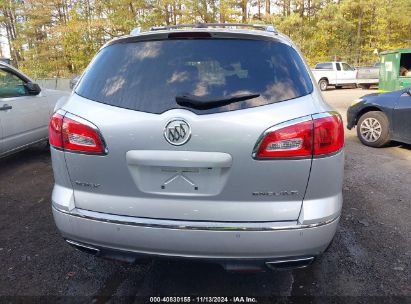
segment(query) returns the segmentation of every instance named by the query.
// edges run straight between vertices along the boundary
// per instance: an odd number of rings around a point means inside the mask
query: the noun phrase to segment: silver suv
[[[99,51],[77,84],[71,97],[51,118],[49,131],[55,182],[52,198],[53,213],[58,229],[69,244],[100,256],[130,260],[144,255],[204,259],[220,263],[228,269],[256,269],[306,266],[327,248],[335,233],[342,207],[343,155],[344,134],[341,117],[325,103],[302,56],[288,37],[276,32],[273,27],[218,24],[202,24],[198,26],[161,27],[112,40]]]

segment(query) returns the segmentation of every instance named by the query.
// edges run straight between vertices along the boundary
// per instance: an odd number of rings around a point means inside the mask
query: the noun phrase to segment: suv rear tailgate
[[[256,160],[252,158],[254,145],[265,130],[274,125],[315,111],[310,95],[296,99],[264,106],[264,112],[260,107],[237,111],[205,115],[197,115],[185,109],[174,109],[159,115],[123,109],[90,101],[79,96],[74,95],[65,110],[87,118],[99,128],[103,135],[108,147],[108,154],[104,156],[89,155],[65,152],[65,158],[74,189],[76,207],[99,212],[122,215],[162,219],[173,219],[203,221],[289,221],[298,219],[310,171],[311,159],[291,160]],[[163,136],[164,128],[168,121],[177,117],[182,118],[191,125],[191,138],[184,146],[171,146]],[[174,175],[178,177],[165,186],[165,182],[171,180]]]

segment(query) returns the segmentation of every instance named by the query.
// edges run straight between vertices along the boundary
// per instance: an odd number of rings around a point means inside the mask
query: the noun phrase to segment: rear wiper
[[[255,98],[260,96],[260,94],[242,94],[230,96],[211,99],[204,97],[199,97],[194,95],[188,94],[183,94],[175,96],[175,98],[178,105],[192,108],[202,110],[223,106],[236,102],[243,101]]]

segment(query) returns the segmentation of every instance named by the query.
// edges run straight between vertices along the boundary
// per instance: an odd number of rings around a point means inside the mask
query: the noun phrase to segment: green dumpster
[[[385,52],[381,53],[381,61],[379,77],[379,91],[384,92],[397,90],[409,87],[411,87],[411,48],[404,48]]]

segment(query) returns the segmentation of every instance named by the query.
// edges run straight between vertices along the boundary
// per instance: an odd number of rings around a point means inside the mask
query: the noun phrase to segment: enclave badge
[[[253,192],[252,195],[255,196],[283,196],[298,195],[298,191],[294,190],[290,190],[292,191],[283,191],[275,192],[271,191],[265,192]]]

